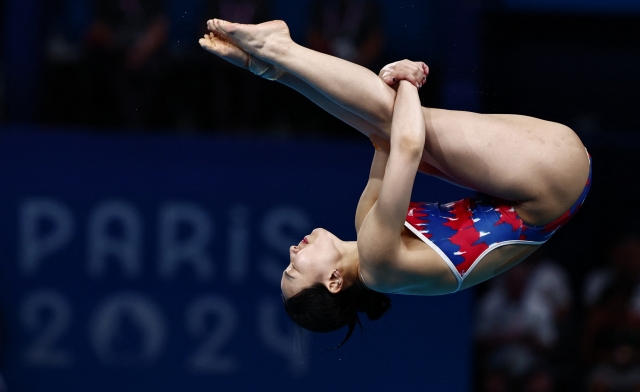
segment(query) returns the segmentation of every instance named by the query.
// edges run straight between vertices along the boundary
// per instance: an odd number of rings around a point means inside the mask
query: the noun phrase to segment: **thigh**
[[[531,224],[544,224],[561,215],[576,201],[583,189],[588,176],[589,164],[583,145],[575,133],[566,126],[530,117],[514,115],[493,115],[423,108],[426,122],[426,133],[425,152],[433,165],[460,184],[483,193],[513,202],[524,220]]]
[[[462,290],[483,282],[499,275],[523,261],[537,249],[541,246],[537,245],[518,244],[506,245],[495,249],[490,252],[474,266],[465,278],[460,289]]]

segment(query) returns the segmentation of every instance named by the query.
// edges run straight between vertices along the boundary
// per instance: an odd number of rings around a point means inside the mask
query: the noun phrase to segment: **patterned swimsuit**
[[[590,171],[584,190],[574,205],[560,217],[548,224],[541,226],[530,226],[522,220],[511,205],[504,201],[482,195],[444,204],[425,202],[412,202],[409,207],[405,223],[406,227],[440,255],[452,271],[458,282],[457,292],[459,290],[464,279],[483,258],[492,250],[505,245],[514,244],[522,244],[539,245],[545,242],[576,213],[584,201],[591,185],[591,158],[589,155]]]

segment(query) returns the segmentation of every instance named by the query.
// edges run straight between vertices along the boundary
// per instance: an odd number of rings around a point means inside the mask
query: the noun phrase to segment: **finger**
[[[384,72],[383,72],[381,77],[385,82],[386,83],[391,86],[391,85],[395,84],[397,80],[396,79],[391,72],[386,71]]]
[[[417,69],[414,75],[415,78],[417,82],[421,85],[424,83],[424,74],[421,68],[420,68],[418,69]]]
[[[405,80],[409,81],[412,84],[417,88],[420,88],[421,86],[417,79],[416,78],[413,74],[409,74]]]
[[[397,83],[397,79],[395,77],[387,76],[382,79],[390,86],[391,86]]]
[[[423,69],[423,73],[424,71],[425,75],[428,75],[429,73],[429,68],[427,64],[426,66],[426,64],[422,62],[421,64]]]

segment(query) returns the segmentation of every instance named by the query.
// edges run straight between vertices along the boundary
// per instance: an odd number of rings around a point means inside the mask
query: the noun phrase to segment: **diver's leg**
[[[384,132],[388,138],[395,99],[395,90],[389,86],[375,74],[368,69],[342,59],[317,52],[294,43],[291,39],[286,24],[281,21],[273,21],[255,25],[242,25],[214,19],[207,23],[210,30],[225,37],[245,51],[283,69],[297,77],[335,103],[362,118]]]
[[[429,154],[437,163],[439,169],[459,182],[479,191],[499,198],[516,202],[516,210],[525,221],[531,224],[545,224],[560,216],[574,204],[585,186],[589,172],[589,162],[584,147],[576,134],[564,125],[526,116],[512,115],[495,115],[427,108],[423,108],[427,130],[425,147]]]
[[[384,137],[386,133],[364,119],[359,115],[365,115],[371,106],[367,106],[367,101],[347,98],[355,103],[352,107],[353,112],[339,105],[329,98],[338,99],[324,94],[298,77],[288,72],[281,74],[277,68],[266,70],[262,76],[269,78],[278,76],[278,82],[295,90],[332,115],[369,137],[372,133]],[[249,64],[248,54],[232,44],[210,33],[200,40],[201,46],[208,51],[242,68],[246,68]],[[429,163],[434,161],[426,153],[419,169],[422,173],[442,179],[455,185],[463,186]],[[389,140],[383,140],[380,147],[389,152]],[[395,102],[395,90],[390,88],[393,93],[393,98]],[[254,72],[264,70],[262,69],[253,69]],[[373,101],[379,97],[373,97]]]
[[[457,111],[423,108],[427,130],[425,149],[427,155],[433,159],[430,163],[460,184],[490,195],[520,203],[524,217],[531,223],[543,222],[569,208],[582,191],[589,169],[582,143],[570,129],[562,125],[524,116],[506,115],[489,115]],[[313,51],[296,44],[290,39],[286,25],[281,20],[258,25],[243,25],[215,20],[209,22],[209,26],[248,52],[290,72],[339,105],[359,115],[388,135],[396,92],[373,73],[363,68],[340,59]]]
[[[380,129],[364,119],[361,115],[366,114],[370,107],[374,108],[374,105],[368,105],[362,99],[363,105],[354,105],[355,113],[346,109],[334,101],[338,98],[325,95],[295,75],[290,73],[280,74],[277,68],[273,68],[266,71],[262,76],[268,78],[280,75],[277,81],[297,91],[329,113],[353,127],[368,137],[372,133],[380,133]],[[247,68],[250,64],[248,54],[234,45],[213,34],[209,34],[200,40],[201,46],[208,51],[242,68]],[[393,92],[392,98],[392,106],[395,99],[395,92]],[[347,100],[355,100],[350,95]],[[254,73],[261,70],[252,70]]]

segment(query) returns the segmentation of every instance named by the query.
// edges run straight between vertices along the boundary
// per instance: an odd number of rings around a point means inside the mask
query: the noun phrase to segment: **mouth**
[[[308,240],[306,236],[305,236],[302,241],[303,243],[308,244]]]

